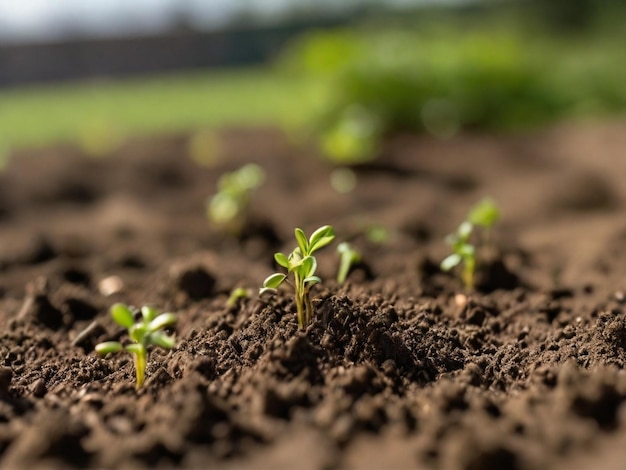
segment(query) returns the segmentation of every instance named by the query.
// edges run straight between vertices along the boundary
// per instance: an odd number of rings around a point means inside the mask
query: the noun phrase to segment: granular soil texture
[[[233,129],[219,133],[220,159],[211,167],[200,167],[187,156],[188,135],[160,136],[129,141],[106,158],[89,158],[69,146],[19,152],[0,176],[0,467],[4,468],[409,468],[468,469],[623,468],[626,431],[626,219],[623,212],[626,199],[626,123],[570,124],[539,132],[508,136],[462,135],[444,143],[428,137],[399,136],[390,140],[378,161],[354,168],[358,186],[346,195],[335,192],[328,181],[332,167],[309,150],[293,146],[283,134],[271,129]],[[334,281],[338,260],[334,245],[319,253],[319,272],[324,282],[312,290],[317,317],[305,331],[298,331],[290,290],[260,300],[256,293],[264,278],[276,269],[272,253],[292,250],[294,226],[309,232],[324,224],[334,225],[338,241],[349,240],[364,256],[343,286]],[[123,336],[107,312],[115,301],[137,306],[147,304],[179,314],[174,350],[151,350],[145,387],[135,392],[133,359],[125,353],[99,358],[93,345]],[[497,200],[504,216],[492,235],[495,250],[479,274],[476,291],[466,295],[456,275],[439,271],[438,263],[448,252],[442,238],[456,228],[474,202],[488,194]],[[215,191],[218,175],[252,161],[262,164],[269,175],[252,202],[249,223],[238,239],[214,231],[205,217],[205,198]],[[231,306],[226,300],[235,287],[247,288],[252,295]],[[385,227],[386,240],[372,240],[371,229]]]

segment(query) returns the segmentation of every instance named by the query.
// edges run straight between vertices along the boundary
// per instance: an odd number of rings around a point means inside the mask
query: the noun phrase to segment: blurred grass
[[[14,148],[26,146],[40,146],[55,142],[81,142],[103,139],[120,139],[129,135],[182,130],[207,126],[244,125],[278,125],[288,127],[297,126],[309,119],[315,104],[324,100],[325,88],[322,81],[304,78],[297,80],[268,68],[207,71],[149,78],[108,81],[83,82],[44,86],[28,86],[0,91],[0,148]]]
[[[618,26],[625,15],[602,10],[606,19],[583,34],[556,34],[555,29],[540,29],[522,15],[498,12],[494,15],[423,15],[329,31],[314,32],[295,40],[273,66],[245,69],[200,71],[137,79],[92,81],[43,86],[26,86],[0,91],[0,157],[9,148],[41,146],[55,142],[77,143],[92,154],[103,154],[126,136],[236,125],[278,125],[288,130],[303,129],[319,138],[318,144],[324,152],[341,156],[375,157],[381,136],[395,131],[428,132],[442,138],[450,138],[459,130],[512,130],[543,125],[561,119],[601,117],[626,111],[626,51],[623,47],[626,35]]]

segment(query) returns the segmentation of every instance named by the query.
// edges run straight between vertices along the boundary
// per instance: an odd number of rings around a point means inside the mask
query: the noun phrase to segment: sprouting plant
[[[490,241],[491,228],[500,219],[500,212],[494,200],[488,197],[485,197],[472,207],[468,215],[467,220],[474,225],[481,226],[484,230],[484,239],[483,241],[485,245],[489,245]]]
[[[368,240],[373,243],[383,245],[389,243],[392,237],[392,234],[388,228],[381,224],[373,224],[366,227],[365,231],[365,235]]]
[[[330,160],[340,164],[357,164],[367,162],[375,159],[379,151],[381,132],[380,120],[377,115],[361,105],[352,105],[345,108],[326,129],[322,131],[319,141],[323,152]]]
[[[476,268],[476,251],[475,246],[470,243],[470,239],[473,229],[472,223],[468,221],[464,221],[459,227],[456,232],[449,234],[446,238],[446,242],[451,246],[453,253],[448,256],[442,261],[440,266],[443,271],[448,271],[461,264],[463,265],[462,270],[461,277],[465,287],[469,290],[473,289],[474,283],[474,275]]]
[[[459,227],[456,232],[450,234],[446,237],[446,241],[452,248],[453,253],[444,259],[441,263],[441,270],[448,271],[455,267],[462,264],[462,268],[461,277],[466,289],[471,290],[474,286],[475,271],[478,265],[478,251],[476,246],[470,240],[476,226],[483,228],[482,246],[487,247],[490,242],[490,231],[495,223],[500,219],[500,213],[498,207],[491,198],[483,198],[470,209],[466,220]]]
[[[352,266],[361,262],[362,258],[361,254],[347,242],[343,242],[338,245],[337,250],[340,255],[340,262],[337,277],[337,282],[341,284],[344,283],[349,273]]]
[[[307,239],[303,229],[295,228],[295,237],[298,245],[288,256],[282,253],[275,253],[274,258],[279,265],[287,269],[287,274],[281,273],[274,273],[266,278],[260,291],[260,295],[267,291],[274,291],[285,281],[294,289],[296,302],[298,326],[302,329],[312,321],[314,311],[309,294],[311,287],[322,280],[315,274],[317,267],[317,261],[313,253],[332,242],[335,236],[333,226],[326,225],[319,228]],[[286,278],[292,273],[293,281],[291,282]]]
[[[242,287],[235,287],[231,292],[227,301],[227,306],[232,307],[238,304],[239,300],[244,299],[249,297],[248,290]]]
[[[265,178],[265,172],[261,166],[251,163],[243,166],[237,170],[222,175],[218,182],[218,192],[207,201],[207,215],[210,221],[218,227],[236,236],[240,234],[247,218],[253,191],[261,185]]]
[[[475,225],[479,225],[488,229],[492,227],[500,218],[500,212],[494,200],[488,197],[482,199],[471,208],[468,217],[468,221]]]
[[[132,343],[124,345],[116,341],[103,342],[95,346],[95,350],[102,355],[115,352],[126,351],[133,355],[136,373],[136,388],[139,389],[144,383],[148,346],[155,345],[171,350],[175,345],[175,339],[160,330],[175,323],[177,319],[176,315],[169,313],[158,314],[158,311],[151,307],[145,306],[141,308],[141,319],[136,323],[133,314],[129,307],[118,302],[111,307],[111,316],[116,323],[127,329]]]

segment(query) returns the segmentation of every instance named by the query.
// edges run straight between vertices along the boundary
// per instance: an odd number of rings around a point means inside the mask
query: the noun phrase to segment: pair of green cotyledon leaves
[[[111,316],[116,323],[128,330],[128,334],[133,343],[124,345],[116,341],[109,341],[98,344],[95,348],[100,355],[123,351],[131,353],[134,357],[136,372],[136,387],[140,388],[144,382],[147,357],[147,346],[154,345],[168,349],[172,349],[175,345],[175,339],[161,330],[166,327],[174,324],[178,318],[172,313],[160,313],[155,309],[148,306],[141,307],[141,317],[137,322],[130,308],[124,304],[118,303],[111,307]]]
[[[267,291],[274,291],[285,281],[294,289],[296,305],[298,326],[303,330],[311,321],[314,315],[313,306],[309,294],[310,287],[322,281],[315,273],[317,269],[317,262],[313,253],[331,243],[335,236],[334,230],[331,226],[327,225],[316,230],[308,239],[302,229],[296,228],[294,233],[298,245],[288,256],[283,253],[275,253],[274,258],[279,265],[287,269],[287,274],[281,273],[275,273],[266,278],[260,291],[260,295]],[[290,273],[293,277],[293,284],[287,278]]]
[[[274,258],[277,264],[287,269],[288,273],[293,273],[296,291],[297,289],[309,287],[322,281],[315,273],[317,269],[317,261],[313,253],[331,243],[335,237],[335,233],[332,226],[327,225],[317,229],[308,239],[302,229],[296,228],[294,232],[298,246],[288,255],[280,252],[275,254]],[[266,278],[260,291],[261,294],[278,288],[287,278],[289,274],[279,273],[274,273]]]

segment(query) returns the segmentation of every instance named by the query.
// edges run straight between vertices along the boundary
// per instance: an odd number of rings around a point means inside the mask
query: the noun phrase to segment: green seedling
[[[331,125],[323,131],[319,140],[324,155],[337,164],[359,164],[374,160],[379,152],[381,130],[378,117],[363,106],[351,105],[344,109]]]
[[[390,230],[384,226],[380,224],[373,224],[365,228],[365,235],[367,239],[371,242],[375,244],[382,245],[389,243],[392,237]]]
[[[456,232],[450,234],[446,237],[446,241],[452,248],[453,253],[447,257],[442,261],[440,266],[443,271],[449,271],[455,267],[462,264],[462,268],[461,277],[466,289],[471,290],[474,286],[474,276],[476,268],[476,247],[470,243],[470,238],[474,227],[471,222],[465,221],[459,227]]]
[[[227,306],[232,307],[236,306],[241,299],[249,298],[249,294],[246,288],[238,287],[232,290],[227,301]]]
[[[218,192],[207,201],[207,216],[214,225],[234,236],[240,235],[247,219],[253,192],[265,181],[265,171],[258,164],[247,164],[232,172],[223,174],[218,181]]]
[[[498,208],[493,199],[486,197],[477,202],[477,204],[473,206],[468,215],[468,221],[475,225],[481,226],[489,230],[500,218],[500,213]]]
[[[459,265],[462,265],[461,277],[466,289],[471,290],[474,288],[475,273],[478,265],[478,249],[471,241],[471,237],[477,226],[483,229],[482,248],[483,248],[481,258],[485,257],[484,248],[488,248],[490,241],[490,231],[500,217],[500,213],[498,208],[494,201],[490,198],[483,198],[470,209],[466,220],[459,227],[456,232],[450,234],[446,237],[446,241],[452,248],[453,253],[444,259],[441,263],[441,270],[448,271]]]
[[[147,306],[141,307],[141,319],[136,323],[133,314],[129,307],[121,303],[117,303],[111,307],[111,316],[116,323],[127,329],[132,343],[125,345],[116,341],[103,342],[95,346],[97,353],[101,355],[123,351],[127,351],[133,355],[136,373],[136,388],[139,389],[143,385],[145,377],[145,370],[147,362],[148,346],[155,345],[167,349],[172,349],[175,345],[175,339],[160,330],[175,323],[178,317],[171,313],[158,314],[157,310]]]
[[[489,246],[491,235],[491,229],[500,218],[500,212],[494,200],[488,197],[485,197],[474,206],[473,206],[468,215],[468,221],[475,225],[484,228],[484,233],[483,241],[485,246]]]
[[[343,242],[338,245],[337,250],[340,255],[340,262],[337,277],[337,282],[343,285],[352,267],[361,262],[362,258],[361,254],[356,250],[347,242]]]
[[[267,277],[263,282],[263,286],[260,290],[260,294],[269,291],[275,291],[284,281],[294,289],[296,302],[298,326],[303,329],[309,324],[313,317],[314,312],[309,293],[311,287],[322,280],[315,274],[317,267],[317,261],[313,253],[331,243],[335,236],[334,230],[332,226],[327,225],[319,228],[307,239],[303,229],[295,228],[295,237],[298,245],[288,256],[282,253],[275,253],[274,258],[277,264],[287,269],[287,274],[281,273],[275,273]],[[290,273],[294,279],[291,283],[287,278]]]

